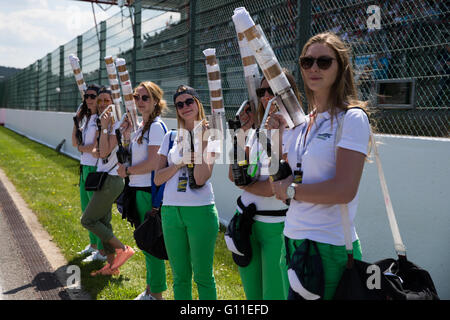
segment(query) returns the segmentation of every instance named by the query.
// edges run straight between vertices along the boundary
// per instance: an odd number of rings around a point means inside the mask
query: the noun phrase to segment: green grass
[[[76,255],[88,244],[88,233],[80,224],[81,213],[78,182],[79,178],[79,162],[45,146],[41,145],[0,126],[0,165],[30,208],[37,216],[40,222],[54,240],[63,253],[69,265],[74,264],[81,267],[81,283],[84,289],[89,292],[92,298],[99,300],[133,299],[146,288],[145,271],[145,261],[143,253],[137,248],[133,236],[133,228],[121,216],[114,204],[112,223],[115,235],[124,243],[130,245],[136,250],[137,254],[121,268],[121,275],[116,277],[103,276],[95,277],[90,277],[90,272],[98,269],[104,264],[99,262],[87,263],[80,262],[85,257]],[[237,267],[234,263],[224,241],[224,231],[222,227],[217,237],[214,261],[214,271],[217,289],[218,299],[223,300],[233,299],[237,300],[245,298]],[[168,290],[164,294],[165,299],[173,300],[173,293],[172,286],[173,282],[171,268],[166,260],[166,269]],[[198,300],[197,287],[193,284],[193,298]]]

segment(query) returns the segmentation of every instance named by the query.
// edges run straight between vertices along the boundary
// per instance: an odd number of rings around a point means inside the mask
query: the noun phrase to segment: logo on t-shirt
[[[318,134],[317,137],[318,139],[325,140],[329,139],[332,135],[333,134],[327,133],[321,133],[323,134]]]

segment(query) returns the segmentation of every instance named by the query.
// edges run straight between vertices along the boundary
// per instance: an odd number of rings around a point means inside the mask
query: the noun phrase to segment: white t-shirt
[[[85,123],[85,125],[81,128],[83,140],[83,145],[90,145],[94,143],[96,138],[97,128],[96,120],[98,116],[97,114],[90,115],[89,121]],[[96,158],[89,152],[85,152],[81,154],[80,161],[81,165],[92,166],[96,166],[97,162],[97,158]]]
[[[178,206],[201,206],[214,204],[214,195],[212,185],[209,178],[203,187],[193,190],[189,188],[189,183],[187,183],[186,190],[185,192],[178,192],[178,184],[180,176],[184,175],[188,178],[187,168],[183,167],[177,171],[177,173],[170,179],[166,182],[163,197],[163,205]],[[170,140],[170,131],[164,137],[163,141],[159,150],[158,154],[166,156],[170,167],[174,163],[173,159],[180,159],[183,148],[181,143],[178,143],[178,133],[175,139],[173,145],[168,153],[168,149]]]
[[[288,209],[288,206],[274,196],[270,197],[266,197],[254,194],[244,190],[241,196],[242,203],[246,207],[252,203],[254,203],[258,211],[269,211],[267,210],[276,211]],[[260,173],[261,173],[258,177],[258,181],[265,181],[269,179],[269,175],[263,173],[268,173],[269,161],[267,154],[261,143],[258,142],[257,136],[254,130],[249,137],[249,139],[246,145],[250,148],[249,157],[249,163],[254,163],[257,159],[258,152],[260,155],[259,162],[261,166]],[[275,216],[255,215],[253,220],[269,223],[277,223],[285,221],[285,216]],[[240,213],[242,211],[237,205],[237,209]]]
[[[341,139],[335,147],[335,137],[338,125],[337,119],[333,117],[333,126],[331,126],[331,115],[327,112],[317,114],[316,124],[311,128],[306,141],[307,147],[302,158],[303,184],[311,184],[318,183],[334,178],[336,170],[336,147],[357,151],[367,155],[369,138],[369,123],[366,115],[361,109],[350,109],[346,113],[342,112],[338,114],[339,118],[345,115]],[[339,246],[345,245],[344,233],[339,205],[333,205],[317,204],[292,200],[286,216],[284,234],[288,237],[294,239],[307,239]],[[288,162],[294,172],[298,159],[298,153],[302,153],[303,148],[299,149],[299,145],[303,145],[303,135],[306,123],[292,130],[293,139],[288,152]],[[354,199],[348,204],[349,214],[351,224],[352,242],[358,239],[353,221],[357,211],[358,197],[358,192]]]
[[[145,161],[148,159],[148,146],[160,146],[164,138],[166,130],[163,126],[164,125],[158,116],[152,124],[151,123],[149,130],[144,134],[141,145],[138,142],[138,140],[141,136],[143,128],[143,125],[132,135],[131,140],[132,166],[136,165]],[[130,181],[129,185],[133,187],[146,187],[151,186],[151,171],[150,173],[131,175],[129,177]]]
[[[106,159],[108,159],[107,163],[103,163],[103,159],[99,159],[98,161],[97,168],[97,172],[105,172],[109,171],[109,174],[117,176],[118,175],[117,171],[118,167],[118,161],[116,153],[118,149],[118,145],[116,145],[116,146],[111,152],[108,158]],[[119,128],[120,126],[120,122],[116,122],[113,126],[113,128],[109,130],[109,135],[111,135],[115,136],[115,130]],[[108,170],[113,169],[110,171]],[[104,133],[99,133],[102,134]]]

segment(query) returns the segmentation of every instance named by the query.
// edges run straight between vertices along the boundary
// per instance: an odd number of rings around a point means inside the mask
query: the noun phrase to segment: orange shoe
[[[120,274],[120,270],[118,268],[112,269],[110,264],[108,262],[102,269],[95,271],[91,272],[91,276],[103,275],[107,276],[108,275],[118,275]]]
[[[123,265],[127,260],[133,256],[135,252],[132,248],[127,245],[125,246],[125,250],[120,249],[116,250],[117,254],[112,264],[111,268],[113,269],[117,269]]]

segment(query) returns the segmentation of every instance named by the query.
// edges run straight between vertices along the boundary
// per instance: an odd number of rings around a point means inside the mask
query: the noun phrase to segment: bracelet
[[[130,175],[128,171],[128,168],[130,167],[125,167],[125,172],[128,177]]]

